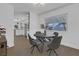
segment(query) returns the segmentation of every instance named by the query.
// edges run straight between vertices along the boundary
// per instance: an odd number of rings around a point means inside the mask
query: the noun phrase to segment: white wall
[[[14,37],[13,24],[14,11],[13,7],[11,5],[7,4],[0,4],[0,25],[3,25],[6,29],[6,33],[7,45],[10,47],[14,46]]]
[[[79,23],[79,4],[71,4],[73,5],[69,6],[56,10],[43,15],[40,15],[40,21],[39,19],[40,24],[43,23],[45,23],[45,18],[52,16],[58,15],[66,13],[68,13],[67,24],[67,31],[65,31],[67,32],[63,31],[58,32],[63,36],[62,43],[64,45],[78,49],[79,49],[79,25],[78,27]],[[53,34],[53,31],[49,31],[48,29],[47,34]]]
[[[35,12],[34,14],[31,10],[30,15],[30,33],[32,36],[33,38],[33,36],[35,33],[35,32],[39,30],[39,27],[38,16]]]

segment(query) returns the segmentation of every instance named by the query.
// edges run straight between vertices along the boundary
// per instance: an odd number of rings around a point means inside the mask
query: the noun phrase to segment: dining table
[[[40,33],[42,34],[34,34],[34,35],[36,38],[38,40],[42,43],[41,48],[41,52],[43,52],[44,47],[48,45],[51,41],[52,39],[53,41],[53,36],[44,35],[44,33]]]
[[[43,40],[43,42],[50,41],[52,40],[49,38],[53,38],[55,36],[50,36],[46,35],[43,33],[39,34],[34,34],[34,35],[38,40],[42,42]],[[46,39],[47,39],[47,40],[46,41]]]

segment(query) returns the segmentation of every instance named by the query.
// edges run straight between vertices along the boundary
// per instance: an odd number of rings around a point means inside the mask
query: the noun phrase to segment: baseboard
[[[76,47],[65,44],[60,44],[63,46],[74,49],[79,50],[79,48],[76,48]]]

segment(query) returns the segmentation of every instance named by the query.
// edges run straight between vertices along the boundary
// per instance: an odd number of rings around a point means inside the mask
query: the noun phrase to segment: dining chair
[[[41,34],[41,31],[36,31],[35,35],[36,34]]]
[[[38,31],[33,35],[37,38],[35,39],[41,42],[40,51],[42,54],[44,46],[45,39],[44,41],[45,37],[44,39],[44,34],[39,31]]]
[[[55,49],[58,49],[60,45],[62,37],[63,36],[59,36],[59,37],[54,38],[51,43],[47,45],[48,49],[47,52],[49,52],[49,56],[50,56],[52,51],[57,55],[55,56],[58,56],[57,51],[56,53]]]
[[[42,33],[40,31],[36,31],[36,33],[34,35],[38,41],[39,40],[43,45],[44,43],[43,42]]]
[[[33,53],[35,46],[40,53],[39,45],[42,44],[38,41],[34,39],[28,34],[29,39],[29,43],[32,45],[31,50],[32,48],[31,53]]]

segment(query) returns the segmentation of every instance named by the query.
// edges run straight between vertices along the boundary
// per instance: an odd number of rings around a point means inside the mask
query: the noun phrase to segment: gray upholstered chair
[[[35,46],[37,48],[40,53],[39,45],[42,44],[38,41],[34,39],[28,34],[29,39],[29,43],[32,45],[31,49],[32,49],[31,53],[33,53]]]
[[[42,31],[36,31],[35,35],[36,33],[37,35],[42,33],[40,32]]]
[[[48,51],[50,56],[52,51],[57,55],[58,55],[55,50],[55,49],[59,48],[61,42],[62,36],[60,36],[55,38],[54,38],[51,43],[47,45],[48,48],[47,53]]]

